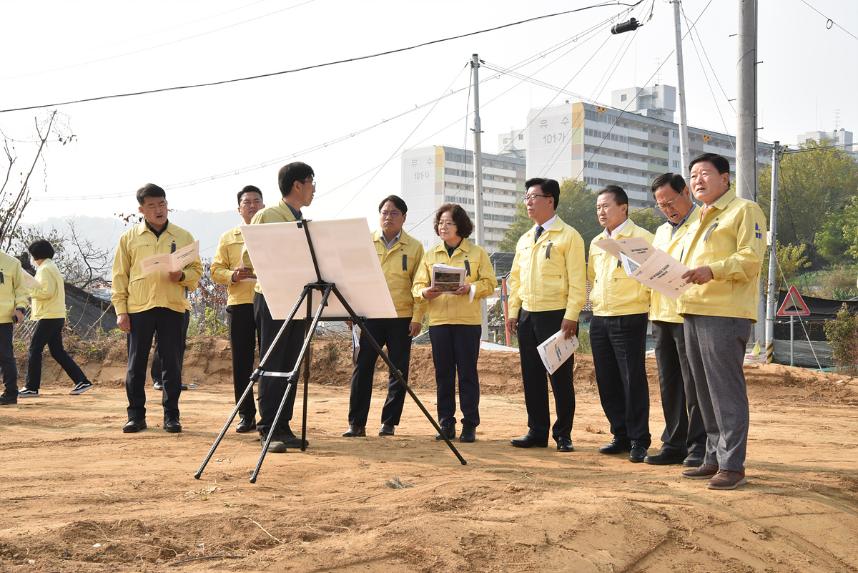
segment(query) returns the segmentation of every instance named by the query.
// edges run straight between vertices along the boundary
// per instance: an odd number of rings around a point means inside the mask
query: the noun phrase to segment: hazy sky
[[[296,158],[312,164],[318,176],[317,199],[306,213],[317,218],[369,215],[383,196],[400,191],[400,152],[411,147],[438,144],[461,146],[465,141],[470,55],[475,52],[492,65],[508,69],[577,35],[577,41],[517,69],[548,84],[608,104],[611,90],[656,81],[675,85],[673,8],[666,0],[646,0],[631,13],[647,22],[636,33],[610,36],[610,23],[588,30],[625,8],[612,6],[552,18],[389,56],[241,83],[57,107],[61,122],[78,138],[69,145],[49,144],[45,169],[39,167],[27,221],[74,214],[105,215],[136,210],[134,191],[146,181],[166,186],[171,208],[222,211],[235,207],[235,193],[246,183],[261,187],[270,205],[277,199],[276,172],[281,165]],[[147,2],[0,0],[0,45],[5,60],[0,72],[0,109],[266,73],[383,51],[595,3],[575,0],[361,0],[151,1]],[[761,139],[794,143],[799,132],[839,126],[858,133],[858,77],[855,60],[858,41],[837,25],[858,36],[858,2],[849,0],[759,0],[759,122]],[[735,134],[735,113],[727,99],[736,95],[737,0],[684,0],[683,7],[690,22],[700,17],[694,33],[684,41],[689,124]],[[485,151],[496,151],[498,134],[525,125],[528,110],[574,98],[551,87],[541,87],[482,68],[480,90]],[[33,118],[45,119],[48,110],[0,113],[0,129],[12,139],[21,169],[32,159]],[[410,110],[414,111],[352,138],[348,135]],[[413,108],[456,90],[433,106]],[[807,3],[834,20],[831,28]],[[236,175],[207,179],[244,170]]]

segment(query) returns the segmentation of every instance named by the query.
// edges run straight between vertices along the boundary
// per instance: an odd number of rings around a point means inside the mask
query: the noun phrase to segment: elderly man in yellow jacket
[[[390,292],[397,312],[397,318],[369,319],[365,321],[367,329],[380,346],[387,346],[388,357],[407,382],[409,370],[411,339],[420,333],[425,303],[415,302],[411,291],[415,275],[424,254],[423,245],[403,230],[408,208],[404,200],[395,195],[390,195],[379,203],[379,220],[380,228],[373,233],[373,241]],[[374,370],[378,355],[370,343],[365,332],[361,332],[360,347],[351,380],[350,406],[348,415],[349,429],[344,433],[344,437],[366,436],[365,428],[370,406]],[[388,380],[388,391],[381,415],[380,436],[392,436],[400,421],[406,390],[391,373]]]
[[[755,202],[739,198],[730,189],[729,163],[723,156],[707,153],[692,160],[690,167],[692,192],[703,205],[693,226],[687,233],[683,261],[691,270],[682,277],[694,285],[679,297],[677,311],[685,320],[685,343],[707,437],[706,452],[701,466],[683,472],[684,477],[709,480],[710,489],[733,489],[745,483],[745,463],[749,422],[749,408],[743,368],[744,355],[752,324],[756,320],[759,275],[766,247],[766,221],[763,212]]]
[[[511,331],[518,334],[520,361],[528,420],[527,434],[510,440],[513,447],[546,447],[550,428],[559,452],[574,452],[571,434],[575,408],[573,377],[574,356],[570,358],[549,376],[554,397],[557,418],[551,429],[546,373],[536,347],[559,331],[568,339],[576,334],[579,314],[586,301],[586,271],[583,240],[579,233],[555,215],[560,197],[559,183],[553,179],[533,178],[525,182],[526,193],[524,199],[528,215],[535,225],[519,239],[508,281],[509,302],[507,324]]]
[[[227,286],[227,310],[231,348],[234,394],[237,403],[249,382],[253,367],[258,333],[254,319],[253,304],[255,278],[252,267],[244,265],[244,241],[240,227],[237,226],[221,235],[215,255],[211,265],[211,274],[213,282]],[[237,194],[238,212],[245,224],[249,224],[255,214],[264,207],[262,192],[257,186],[247,185]],[[252,390],[239,409],[239,422],[236,427],[237,433],[248,433],[256,428],[256,411]]]
[[[592,240],[589,248],[588,277],[591,284],[590,296],[594,315],[591,322],[590,335],[597,384],[603,409],[610,423],[613,440],[599,450],[604,454],[629,453],[629,460],[637,464],[645,459],[651,440],[648,423],[649,413],[648,382],[645,367],[645,348],[650,296],[649,289],[628,275],[622,261],[595,244],[602,239],[642,238],[651,243],[654,236],[628,218],[628,196],[620,186],[608,185],[597,194],[596,209],[598,221],[605,231]]]
[[[705,449],[706,436],[697,400],[694,382],[688,363],[685,346],[683,318],[677,313],[675,300],[652,289],[649,317],[651,321],[659,376],[661,400],[665,422],[660,453],[646,456],[644,463],[656,465],[682,464],[689,467],[698,467],[702,462]],[[651,187],[657,206],[668,220],[656,229],[653,246],[661,249],[677,259],[681,257],[685,237],[690,227],[699,215],[699,210],[693,202],[684,178],[680,174],[666,173],[654,179]]]
[[[189,232],[168,221],[168,210],[165,190],[151,182],[139,189],[136,196],[144,220],[127,231],[120,238],[113,262],[112,300],[117,316],[117,326],[128,335],[128,369],[126,379],[126,391],[128,399],[128,421],[123,427],[124,433],[135,433],[146,429],[145,387],[146,369],[153,338],[157,332],[164,374],[162,404],[164,412],[163,430],[172,433],[181,432],[179,401],[181,390],[181,367],[179,359],[184,313],[191,308],[187,296],[188,291],[195,289],[203,271],[199,257],[180,271],[143,274],[142,261],[154,255],[171,253],[193,243],[194,239]]]
[[[13,325],[23,323],[27,307],[28,293],[24,283],[23,271],[19,260],[0,250],[0,369],[3,377],[4,389],[0,397],[0,406],[17,404],[18,389],[17,384],[17,366],[14,355],[13,344]]]

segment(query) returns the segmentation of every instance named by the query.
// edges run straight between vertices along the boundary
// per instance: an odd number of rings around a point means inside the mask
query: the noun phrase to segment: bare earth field
[[[577,408],[573,438],[577,452],[562,455],[552,449],[516,450],[507,441],[527,429],[516,354],[482,352],[480,364],[483,395],[477,443],[458,445],[469,465],[460,466],[410,399],[396,438],[376,437],[383,373],[378,373],[370,424],[370,438],[342,439],[348,405],[348,348],[327,340],[316,344],[309,404],[308,451],[267,456],[257,485],[247,481],[260,449],[256,437],[229,433],[199,482],[192,476],[228,414],[232,398],[228,343],[214,339],[197,339],[187,353],[185,380],[199,385],[181,396],[183,434],[163,433],[158,393],[150,389],[149,430],[125,436],[124,344],[85,365],[97,388],[79,397],[67,395],[71,386],[47,357],[42,396],[0,409],[0,571],[385,571],[572,571],[579,572],[684,571],[766,572],[858,571],[858,379],[775,366],[748,366],[751,419],[747,486],[734,492],[709,492],[703,482],[681,479],[679,466],[656,467],[598,454],[597,448],[609,438],[595,389],[589,357],[581,357],[576,367]],[[415,391],[434,414],[434,387],[429,348],[417,347],[411,360]],[[650,362],[651,427],[656,445],[663,426],[654,365]]]

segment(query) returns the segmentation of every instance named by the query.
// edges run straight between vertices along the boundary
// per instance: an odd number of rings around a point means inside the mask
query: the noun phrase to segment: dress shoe
[[[441,433],[435,435],[435,440],[442,440],[446,437],[449,441],[455,439],[456,435],[456,431],[455,424],[447,426],[441,426]]]
[[[574,450],[573,444],[571,439],[567,437],[560,437],[556,439],[557,447],[557,451],[562,452],[573,452]]]
[[[240,420],[236,427],[236,433],[246,433],[250,432],[256,428],[256,424],[254,416],[248,416],[240,415]]]
[[[629,460],[633,463],[642,463],[647,456],[647,447],[645,447],[641,444],[633,441],[631,444],[629,455]]]
[[[179,416],[166,416],[163,423],[163,428],[165,432],[170,433],[180,433],[182,430],[182,426],[179,420]]]
[[[710,479],[718,473],[718,466],[711,464],[702,464],[698,467],[689,469],[682,472],[683,477],[691,479]]]
[[[287,447],[296,449],[307,448],[309,444],[307,440],[303,440],[297,436],[289,430],[283,437],[282,440],[286,445]]]
[[[381,427],[378,434],[380,436],[393,436],[395,433],[395,426],[391,424],[384,423]]]
[[[643,459],[644,463],[655,465],[672,465],[681,464],[685,458],[685,454],[678,450],[662,449],[658,454],[648,455]]]
[[[3,393],[5,394],[0,395],[0,405],[12,405],[17,404],[17,396],[15,395],[7,394]]]
[[[626,452],[630,450],[630,444],[628,440],[621,439],[614,437],[610,443],[599,448],[599,452],[603,454],[617,454]]]
[[[715,476],[710,479],[708,486],[709,489],[718,490],[732,490],[747,483],[744,471],[719,470]]]
[[[467,443],[471,443],[475,442],[476,438],[476,434],[475,427],[467,424],[463,424],[462,430],[459,439],[460,442]]]
[[[341,435],[344,437],[365,437],[366,435],[365,426],[350,425],[348,430]]]
[[[703,455],[701,454],[691,453],[683,460],[682,465],[686,467],[690,467],[695,468],[700,466],[703,462]]]
[[[539,437],[529,431],[528,433],[520,437],[514,438],[510,442],[512,446],[520,448],[542,447],[543,448],[548,446],[548,437]]]
[[[146,429],[147,425],[144,419],[129,419],[125,424],[121,430],[125,433],[136,433]]]
[[[269,444],[267,451],[269,453],[283,453],[287,452],[287,444],[281,439],[275,436]],[[264,435],[260,435],[260,441],[263,447],[265,446],[266,436]]]

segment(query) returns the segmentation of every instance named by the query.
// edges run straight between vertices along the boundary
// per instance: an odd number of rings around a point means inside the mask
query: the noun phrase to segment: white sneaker
[[[18,397],[20,398],[39,397],[39,391],[25,388],[18,391]]]

